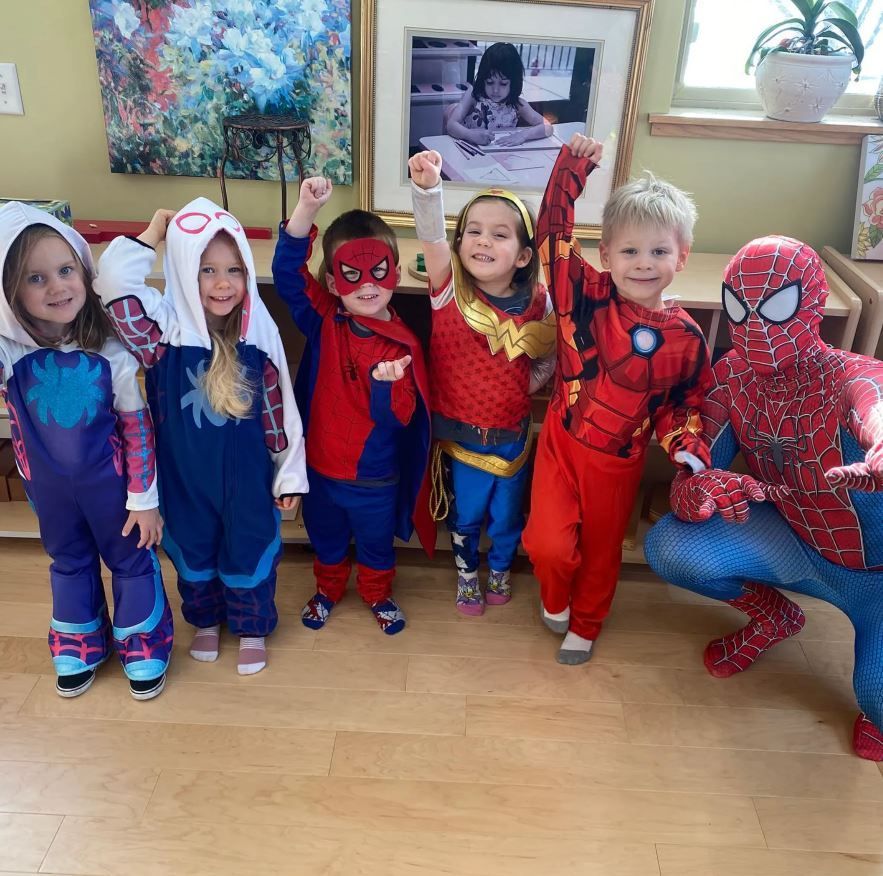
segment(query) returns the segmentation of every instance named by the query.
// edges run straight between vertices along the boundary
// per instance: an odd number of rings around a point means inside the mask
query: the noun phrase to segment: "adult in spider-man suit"
[[[355,540],[358,591],[384,632],[391,635],[404,627],[404,616],[391,596],[395,570],[394,536],[407,540],[415,530],[429,553],[434,549],[435,532],[426,495],[418,502],[420,491],[425,490],[430,437],[427,376],[420,342],[390,307],[384,316],[362,316],[358,308],[370,306],[358,299],[370,289],[388,299],[397,284],[397,255],[385,240],[366,236],[343,241],[337,248],[328,269],[334,281],[334,295],[311,275],[307,266],[318,229],[307,218],[325,202],[312,199],[312,185],[324,185],[324,181],[307,180],[302,188],[300,203],[290,224],[282,227],[272,266],[276,288],[308,342],[294,387],[304,417],[310,493],[304,504],[304,522],[317,558],[313,562],[318,591],[302,611],[303,624],[315,630],[323,626],[335,604],[343,597],[351,570],[349,542]],[[377,366],[392,364],[409,356],[410,362],[398,379],[377,379]],[[342,227],[370,216],[353,210],[335,220]]]
[[[819,257],[807,244],[775,235],[750,242],[732,259],[725,273],[722,295],[734,347],[714,367],[715,382],[702,409],[703,428],[712,445],[712,468],[694,475],[679,473],[671,487],[673,513],[650,531],[645,547],[648,562],[661,577],[699,593],[728,602],[750,616],[745,628],[708,644],[703,661],[711,674],[723,678],[746,669],[766,650],[802,629],[805,619],[800,607],[779,592],[777,586],[822,599],[843,610],[855,626],[855,692],[862,711],[855,723],[853,744],[859,756],[883,761],[883,573],[883,362],[828,347],[818,335],[828,289]],[[726,469],[740,450],[751,472],[741,476]]]

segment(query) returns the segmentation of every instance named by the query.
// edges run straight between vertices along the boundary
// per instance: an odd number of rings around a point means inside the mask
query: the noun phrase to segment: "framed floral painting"
[[[873,260],[883,260],[883,136],[870,135],[863,138],[851,254],[852,259]]]
[[[225,116],[252,113],[293,116],[310,121],[313,152],[304,164],[306,173],[321,174],[340,184],[352,183],[351,0],[90,0],[90,5],[111,168],[112,172],[215,177],[224,151],[222,120]],[[246,161],[227,164],[227,177],[279,179],[274,161],[259,168]]]
[[[604,142],[604,159],[576,205],[576,230],[581,236],[599,237],[601,212],[611,189],[628,179],[637,115],[637,104],[654,0],[363,0],[360,150],[360,204],[394,225],[413,225],[407,159],[419,150],[435,150],[441,155],[448,225],[475,192],[495,185],[514,190],[536,210],[558,152],[576,131]],[[505,95],[491,100],[486,89],[495,78],[505,85]]]

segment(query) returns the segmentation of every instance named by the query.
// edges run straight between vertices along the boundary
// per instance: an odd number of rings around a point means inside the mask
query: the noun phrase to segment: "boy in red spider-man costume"
[[[332,221],[323,238],[323,286],[310,275],[307,266],[317,231],[313,220],[331,195],[332,183],[322,178],[308,178],[302,183],[299,201],[288,224],[281,229],[272,267],[276,288],[308,342],[294,388],[304,420],[310,494],[303,507],[304,524],[316,553],[314,568],[318,591],[302,610],[303,625],[319,630],[344,594],[351,569],[348,551],[351,538],[355,540],[358,590],[384,632],[391,635],[403,629],[406,620],[390,593],[395,570],[394,535],[407,540],[415,528],[428,553],[434,548],[435,532],[426,495],[418,502],[418,494],[425,488],[430,439],[427,378],[420,342],[388,305],[400,277],[395,234],[381,219],[366,211],[352,210]]]
[[[627,184],[613,193],[604,207],[600,253],[605,272],[598,272],[583,259],[573,235],[574,204],[601,155],[601,144],[578,134],[561,151],[551,175],[538,218],[537,239],[558,320],[558,364],[552,398],[538,446],[531,499],[531,514],[522,539],[540,582],[543,620],[553,631],[566,634],[557,660],[563,664],[587,662],[613,598],[621,561],[621,543],[640,481],[645,451],[653,430],[673,463],[698,471],[709,465],[708,449],[701,439],[698,410],[711,377],[707,347],[699,327],[680,307],[664,305],[663,292],[687,262],[696,210],[685,194],[661,181],[646,179]]]

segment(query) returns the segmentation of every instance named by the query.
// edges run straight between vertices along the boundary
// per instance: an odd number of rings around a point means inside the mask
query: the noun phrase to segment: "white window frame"
[[[684,24],[682,30],[676,79],[671,103],[673,108],[699,108],[748,111],[762,109],[756,90],[752,87],[743,89],[727,88],[706,88],[684,85],[684,76],[693,28],[693,20],[694,10],[697,0],[687,0]],[[833,114],[857,116],[875,116],[873,95],[856,95],[844,94],[830,111]]]

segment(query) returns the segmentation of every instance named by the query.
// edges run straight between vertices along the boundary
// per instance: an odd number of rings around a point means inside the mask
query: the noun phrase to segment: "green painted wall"
[[[110,174],[87,0],[0,0],[4,8],[0,36],[0,61],[17,63],[26,114],[22,117],[0,115],[0,197],[56,197],[70,199],[75,218],[147,219],[158,206],[177,207],[201,193],[220,201],[220,188],[216,180]],[[647,113],[668,110],[675,74],[686,0],[657,0],[643,85],[632,171],[647,169],[693,193],[700,213],[695,242],[698,251],[733,251],[750,238],[768,232],[788,233],[819,247],[827,243],[843,248],[849,245],[859,158],[859,147],[659,138],[649,136]],[[247,224],[273,224],[278,218],[280,198],[277,182],[234,181],[229,184],[230,207]],[[357,204],[357,190],[339,187],[323,217],[326,223],[335,215]],[[354,42],[358,45],[359,11],[354,8]],[[353,90],[358,104],[358,58]],[[296,200],[296,186],[289,186],[289,204]]]

